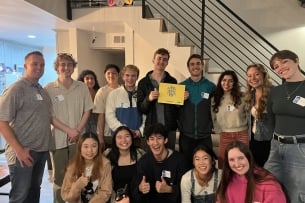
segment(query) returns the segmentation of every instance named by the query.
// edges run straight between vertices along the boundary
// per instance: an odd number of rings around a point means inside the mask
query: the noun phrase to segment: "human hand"
[[[156,181],[155,188],[156,186],[156,191],[159,193],[168,193],[172,192],[172,187],[168,185],[167,184],[164,178],[162,177],[161,176],[161,181]]]
[[[33,161],[34,161],[30,154],[30,149],[28,148],[22,148],[21,151],[16,152],[16,156],[18,160],[20,163],[21,167],[24,167],[24,165],[28,167],[31,167],[33,165]]]
[[[68,139],[69,143],[72,143],[77,142],[80,134],[79,130],[75,128],[69,128],[68,132],[67,130]]]
[[[189,97],[189,93],[190,92],[186,91],[184,93],[184,100],[187,100]]]
[[[150,92],[149,97],[149,101],[152,101],[158,98],[159,94],[159,91],[155,88],[154,90]]]
[[[138,130],[131,130],[133,134],[133,138],[140,138],[141,136],[141,132]]]
[[[141,182],[139,186],[139,191],[143,193],[144,194],[146,194],[150,192],[150,185],[147,181],[146,183],[146,178],[147,177],[143,176]]]
[[[86,186],[87,186],[88,182],[90,181],[90,177],[86,177],[84,173],[81,174],[83,175],[79,177],[77,181],[80,185],[82,189],[83,188]]]

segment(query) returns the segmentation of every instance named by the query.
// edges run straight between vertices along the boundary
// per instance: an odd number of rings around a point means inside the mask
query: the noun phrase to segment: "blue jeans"
[[[16,158],[16,163],[12,165],[9,165],[10,176],[11,180],[11,189],[9,197],[9,203],[39,203],[40,197],[40,188],[44,171],[46,160],[47,160],[48,152],[40,152],[30,151],[30,155],[31,155],[34,161],[32,167],[21,167],[20,162]]]
[[[289,200],[288,202],[295,203],[305,203],[305,143],[293,144],[284,144],[277,141],[273,139],[271,142],[271,148],[269,157],[264,167],[268,170],[275,175],[275,176],[280,182],[284,188],[288,196]]]

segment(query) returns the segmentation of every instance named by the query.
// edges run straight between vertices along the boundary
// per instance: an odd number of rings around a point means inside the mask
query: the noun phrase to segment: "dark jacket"
[[[154,90],[154,87],[152,83],[150,78],[150,74],[153,72],[151,71],[147,73],[145,77],[140,80],[138,84],[137,95],[137,107],[141,113],[145,114],[146,116],[145,126],[149,126],[150,125],[158,122],[157,119],[157,115],[156,106],[157,100],[151,101],[148,100],[150,92]],[[168,104],[164,104],[164,111],[165,127],[170,131],[175,131],[177,128],[177,107],[176,105]],[[161,82],[166,83],[177,84],[177,80],[171,76],[170,75],[169,73],[165,71],[165,77],[163,81]]]
[[[197,82],[194,82],[189,78],[184,81],[180,84],[186,85],[186,89],[189,93],[189,99],[185,101],[183,106],[180,108],[178,121],[179,129],[182,135],[195,139],[200,139],[209,137],[211,135],[213,126],[211,115],[211,97],[213,92],[215,88],[215,84],[204,78]]]

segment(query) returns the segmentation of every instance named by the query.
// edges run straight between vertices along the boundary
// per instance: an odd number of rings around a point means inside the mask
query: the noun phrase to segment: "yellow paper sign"
[[[166,83],[160,83],[159,86],[159,92],[158,103],[162,103],[179,105],[183,105],[184,103],[184,99],[185,85],[181,85]]]

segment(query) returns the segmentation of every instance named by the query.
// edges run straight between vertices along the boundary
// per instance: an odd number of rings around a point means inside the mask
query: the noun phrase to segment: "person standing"
[[[167,139],[168,134],[164,125],[159,123],[155,123],[145,128],[145,134],[149,151],[141,157],[137,164],[137,168],[135,177],[133,181],[133,195],[136,200],[145,203],[154,203],[159,202],[176,203],[181,202],[180,184],[183,174],[189,169],[183,155],[166,147]]]
[[[304,187],[305,189],[305,158],[304,154],[305,150],[305,83],[305,77],[301,70],[299,63],[299,57],[293,52],[289,50],[283,50],[275,53],[270,60],[270,67],[286,82],[272,89],[269,95],[267,109],[268,117],[274,125],[274,134],[271,143],[271,148],[269,158],[265,165],[265,168],[271,171],[279,180],[287,191],[289,202],[294,203],[303,201],[305,197]]]
[[[123,125],[127,126],[133,133],[132,134],[137,146],[140,146],[143,150],[145,146],[143,131],[145,119],[145,116],[138,110],[136,105],[137,93],[136,81],[137,81],[139,74],[139,69],[134,65],[126,65],[121,71],[122,80],[124,81],[124,85],[110,92],[107,99],[106,106],[106,121],[110,128],[113,133],[118,127]]]
[[[263,167],[268,158],[270,150],[270,140],[265,141],[257,140],[255,135],[257,130],[256,125],[257,121],[264,118],[267,112],[267,97],[272,87],[272,84],[269,78],[269,74],[264,66],[260,64],[252,64],[247,67],[247,87],[245,95],[246,110],[251,118],[247,120],[250,122],[249,127],[249,134],[251,134],[251,137],[249,145],[255,161],[258,166]]]
[[[94,71],[90,70],[83,70],[80,74],[77,80],[80,81],[84,82],[87,86],[89,90],[92,100],[93,102],[95,97],[95,96],[100,87],[98,82],[97,77]],[[97,128],[98,114],[94,113],[93,114],[92,110],[90,116],[86,125],[85,131],[88,132],[92,132],[97,133]]]
[[[99,89],[94,100],[94,103],[95,107],[92,112],[99,114],[98,115],[97,129],[100,142],[103,150],[107,147],[111,145],[112,139],[111,135],[111,131],[106,121],[105,115],[106,111],[106,104],[107,98],[110,92],[115,89],[119,87],[119,80],[118,82],[119,74],[120,70],[118,66],[114,64],[107,64],[105,68],[104,73],[107,84]]]
[[[23,77],[6,89],[0,99],[0,132],[6,141],[6,146],[5,153],[10,174],[11,188],[9,199],[9,203],[38,203],[40,198],[40,189],[46,161],[49,153],[51,138],[51,130],[50,126],[52,118],[52,105],[51,100],[47,92],[39,85],[39,79],[43,76],[45,63],[42,52],[35,51],[28,53],[25,57],[25,62],[24,66],[25,72]]]
[[[231,70],[225,70],[220,76],[218,81],[217,86],[212,98],[212,110],[211,112],[213,121],[214,131],[216,133],[220,133],[220,143],[218,157],[218,168],[222,169],[224,157],[224,151],[227,144],[234,140],[239,140],[249,146],[248,126],[247,117],[247,113],[245,109],[245,105],[244,94],[241,92],[238,78],[235,72]]]
[[[71,76],[77,64],[72,55],[65,53],[58,54],[54,64],[55,69],[58,75],[58,79],[56,81],[49,83],[45,86],[45,90],[49,93],[52,101],[55,117],[59,120],[52,124],[56,127],[52,129],[53,137],[53,144],[51,152],[54,174],[54,181],[53,185],[54,193],[54,202],[64,203],[61,197],[60,192],[66,166],[69,160],[74,156],[76,148],[76,144],[80,135],[84,130],[92,108],[93,108],[93,103],[87,86],[82,82],[73,80]]]
[[[173,77],[165,70],[168,64],[169,59],[170,55],[169,51],[163,48],[159,48],[159,49],[155,51],[152,62],[154,66],[152,71],[149,71],[144,78],[139,81],[137,95],[137,107],[141,113],[146,114],[145,128],[153,124],[158,123],[162,123],[167,129],[169,133],[168,138],[168,147],[174,150],[175,148],[176,137],[177,123],[177,109],[176,105],[158,103],[159,91],[159,83],[166,83],[177,84],[177,80]]]
[[[197,54],[192,54],[189,58],[187,62],[187,67],[191,76],[180,84],[185,85],[186,89],[186,93],[184,105],[180,108],[178,120],[178,124],[180,133],[179,142],[179,149],[186,157],[191,167],[193,158],[192,159],[193,149],[198,145],[203,144],[211,148],[213,147],[212,142],[211,135],[213,126],[212,122],[211,113],[210,106],[211,108],[211,95],[215,88],[215,84],[214,84],[203,76],[203,61],[201,56]]]
[[[217,199],[216,203],[252,203],[256,202],[263,203],[286,203],[286,198],[281,186],[277,179],[270,172],[263,168],[256,165],[253,158],[251,151],[247,145],[237,140],[235,140],[228,144],[225,150],[225,154],[223,171],[222,176],[217,192]]]

